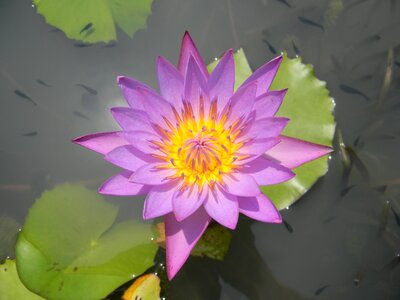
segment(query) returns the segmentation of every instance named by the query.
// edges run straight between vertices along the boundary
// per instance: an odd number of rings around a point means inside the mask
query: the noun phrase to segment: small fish
[[[340,197],[344,197],[349,191],[355,187],[355,185],[350,185],[352,186],[349,186],[342,190],[340,194],[342,196]]]
[[[14,93],[18,96],[26,100],[27,100],[36,106],[37,106],[37,103],[30,97],[21,91],[19,90],[14,90]]]
[[[361,136],[360,134],[359,136],[356,136],[358,137],[354,140],[353,145],[356,147],[360,144]]]
[[[352,147],[346,146],[346,150],[348,154],[349,153],[351,161],[358,170],[363,177],[369,182],[370,180],[370,175],[368,170],[366,166],[362,160],[360,159],[358,155]]]
[[[392,212],[394,215],[396,222],[396,223],[400,228],[400,217],[398,213],[392,208],[394,207],[390,207]]]
[[[293,227],[287,222],[288,221],[282,220],[285,227],[290,233],[293,233],[294,229],[293,231]]]
[[[264,39],[263,42],[266,43],[266,44],[268,47],[271,53],[276,54],[277,54],[277,49],[276,51],[275,47],[272,46],[268,41]]]
[[[292,46],[294,51],[296,55],[300,55],[300,51],[298,47],[296,45],[292,39]]]
[[[38,132],[36,131],[31,131],[33,132],[28,132],[21,135],[23,136],[30,137],[39,135],[38,134]]]
[[[94,44],[86,43],[76,43],[72,46],[79,48],[83,48],[92,46]]]
[[[317,289],[314,293],[315,296],[320,296],[318,295],[322,294],[323,291],[329,287],[329,285],[325,285]]]
[[[280,2],[290,8],[292,8],[291,4],[286,1],[288,0],[277,0],[275,1]]]
[[[56,28],[53,29],[48,32],[56,33],[54,32],[62,32],[60,29]]]
[[[85,31],[89,30],[93,25],[93,23],[89,22],[91,23],[86,24],[81,30],[79,33],[81,34]]]
[[[102,46],[102,48],[110,48],[115,47],[119,44],[118,43],[114,41],[112,42],[105,44],[107,45]]]
[[[324,26],[319,23],[316,22],[307,18],[302,16],[298,16],[298,20],[304,24],[310,26],[316,27],[322,29],[320,30],[324,31]]]
[[[345,93],[358,95],[362,97],[366,100],[369,101],[370,99],[367,95],[360,91],[354,88],[344,84],[340,84],[340,89],[345,92]]]
[[[90,120],[89,117],[88,117],[85,115],[79,112],[75,111],[73,113],[74,115],[87,120]]]
[[[400,67],[400,61],[395,61],[394,64],[398,67]]]
[[[36,80],[37,83],[42,85],[46,87],[52,87],[52,86],[43,81],[39,79]]]
[[[95,29],[94,28],[90,28],[87,32],[86,30],[85,38],[86,37],[94,33],[95,31]]]
[[[87,86],[83,84],[76,84],[76,86],[79,86],[83,88],[89,93],[95,95],[97,95],[97,91],[94,89]]]

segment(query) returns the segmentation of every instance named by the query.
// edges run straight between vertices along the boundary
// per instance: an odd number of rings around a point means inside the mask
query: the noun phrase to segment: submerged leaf
[[[0,300],[10,300],[14,299],[31,300],[36,300],[45,299],[28,290],[21,282],[19,278],[17,273],[15,261],[11,260],[6,260],[5,263],[0,265]]]
[[[312,66],[303,64],[301,58],[289,59],[285,53],[280,67],[271,87],[271,90],[276,90],[289,88],[282,105],[277,114],[279,116],[289,117],[290,121],[283,132],[284,135],[328,146],[332,146],[332,142],[335,128],[335,122],[332,114],[334,106],[334,100],[330,97],[325,83],[317,79],[314,74]],[[261,189],[275,204],[280,210],[292,204],[311,188],[318,178],[325,174],[328,168],[328,157],[325,156],[316,160],[294,169],[296,176],[292,179],[286,182],[280,184],[269,186],[263,186]],[[252,73],[242,49],[234,54],[236,67],[235,72],[237,81],[235,84],[236,89],[243,79],[247,77]],[[216,63],[209,64],[209,69],[212,70]]]
[[[130,37],[140,28],[145,28],[147,18],[151,13],[151,8],[152,0],[68,0],[33,0],[33,4],[37,7],[37,11],[44,16],[47,22],[63,31],[69,38],[82,41],[86,43],[108,42],[116,39],[116,24]]]
[[[159,277],[153,274],[147,274],[138,278],[134,282],[124,294],[122,298],[124,300],[160,300],[160,294],[161,290]]]
[[[127,221],[114,224],[118,211],[115,206],[106,202],[95,192],[78,185],[62,185],[44,193],[36,202],[31,209],[18,239],[16,247],[17,266],[21,280],[29,289],[42,296],[49,299],[99,299],[103,298],[116,288],[141,273],[154,264],[153,260],[157,247],[151,241],[152,237],[151,226],[133,221]]]

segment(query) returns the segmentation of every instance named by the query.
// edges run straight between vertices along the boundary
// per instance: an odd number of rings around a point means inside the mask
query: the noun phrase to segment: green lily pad
[[[107,42],[116,40],[116,24],[130,37],[140,28],[145,28],[147,18],[151,13],[151,8],[152,0],[55,0],[33,0],[33,3],[36,7],[38,12],[45,18],[47,23],[63,31],[69,38],[82,41],[86,43]]]
[[[288,88],[284,101],[277,115],[290,118],[290,121],[282,134],[292,137],[328,146],[332,146],[332,142],[335,128],[335,123],[333,115],[334,103],[333,99],[329,96],[329,92],[326,87],[326,83],[317,79],[314,74],[313,66],[303,64],[300,57],[290,59],[284,53],[281,65],[271,87],[272,90]],[[328,171],[328,157],[325,156],[297,168],[293,171],[297,174],[293,179],[284,183],[270,186],[264,186],[260,188],[274,203],[280,210],[289,206],[299,199],[303,194],[307,192],[316,181]],[[251,75],[251,70],[243,50],[240,50],[234,54],[236,79],[235,88],[237,88],[247,77]],[[209,70],[213,70],[217,62],[213,61],[209,66]]]
[[[160,298],[161,287],[160,286],[160,278],[154,274],[146,274],[136,279],[135,281],[123,295],[122,300],[136,300],[140,299],[145,300],[159,300]]]
[[[22,283],[19,278],[17,273],[15,261],[11,260],[6,260],[5,263],[0,265],[0,300],[22,299],[25,300],[43,300],[43,298],[33,293],[26,288]]]
[[[114,224],[118,212],[117,207],[104,201],[102,197],[95,192],[78,185],[62,185],[55,187],[52,191],[47,191],[39,198],[31,209],[16,244],[16,257],[18,272],[22,282],[31,290],[48,299],[75,299],[102,299],[119,286],[140,274],[153,265],[153,261],[157,247],[152,241],[153,234],[150,224],[144,224],[132,221],[126,221]]]

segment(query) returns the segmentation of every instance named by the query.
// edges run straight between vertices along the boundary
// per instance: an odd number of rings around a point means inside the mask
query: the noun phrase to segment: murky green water
[[[282,213],[287,225],[273,225],[251,222],[243,217],[234,235],[230,251],[223,262],[191,257],[170,286],[170,299],[400,299],[400,266],[397,256],[400,252],[400,162],[398,155],[400,148],[400,2],[395,0],[285,0],[204,0],[200,1],[155,0],[147,29],[138,31],[132,40],[120,33],[118,44],[112,48],[99,44],[88,47],[78,47],[61,32],[54,31],[26,0],[1,0],[0,5],[0,96],[2,106],[0,110],[0,215],[11,217],[21,224],[34,201],[44,190],[56,184],[68,182],[82,182],[95,190],[102,181],[118,171],[99,156],[70,143],[71,138],[88,133],[117,129],[108,108],[124,103],[115,81],[117,74],[132,76],[155,87],[155,58],[161,54],[176,63],[182,34],[186,30],[190,31],[206,61],[210,61],[228,48],[244,48],[251,66],[255,68],[285,50],[292,56],[300,54],[305,62],[314,65],[317,77],[326,82],[336,102],[335,116],[345,142],[355,153],[351,169],[347,173],[337,150],[332,156],[329,172],[296,204]],[[109,197],[108,201],[120,205],[120,218],[141,218],[143,199]],[[5,221],[1,227],[9,233],[4,239],[11,240],[19,225]],[[0,255],[12,255],[12,249],[8,247]],[[80,85],[95,89],[95,93]]]

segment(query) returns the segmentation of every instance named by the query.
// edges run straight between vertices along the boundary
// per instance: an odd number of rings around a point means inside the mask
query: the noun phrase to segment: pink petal
[[[263,139],[279,137],[280,134],[283,130],[289,121],[289,118],[277,117],[271,117],[269,118],[265,118],[257,120],[242,133],[244,134],[239,135],[238,140],[255,139]]]
[[[274,205],[272,201],[266,196],[263,193],[255,197],[238,197],[239,205],[239,211],[245,215],[253,219],[264,222],[271,223],[281,223],[282,221],[281,215]]]
[[[143,218],[148,219],[155,218],[166,214],[172,212],[173,207],[172,202],[173,196],[177,188],[177,185],[175,181],[172,181],[165,184],[151,187],[150,191],[149,191],[144,204]]]
[[[136,171],[140,167],[146,164],[155,162],[158,160],[153,157],[138,150],[132,146],[126,145],[127,146],[122,146],[115,149],[110,152],[105,156],[105,160],[115,165],[131,171]]]
[[[291,169],[295,168],[303,164],[316,159],[329,153],[334,150],[329,147],[322,145],[311,143],[306,141],[293,138],[285,136],[280,136],[281,142],[272,148],[267,151],[267,156],[275,160],[284,166]]]
[[[103,133],[96,133],[83,136],[75,138],[73,142],[89,149],[102,154],[106,154],[116,148],[123,145],[127,145],[129,143],[125,139],[121,137],[119,132],[105,132]]]
[[[159,148],[150,141],[159,141],[160,137],[157,135],[144,131],[129,131],[127,132],[123,132],[122,134],[125,139],[134,147],[139,150],[145,153],[157,153]]]
[[[258,195],[261,193],[259,189],[258,185],[254,178],[247,174],[241,173],[233,173],[229,174],[225,174],[223,177],[224,187],[225,191],[232,195],[249,197]]]
[[[251,175],[256,181],[258,185],[271,185],[281,183],[289,180],[296,175],[289,169],[279,164],[265,158],[261,156],[250,162],[243,167],[240,171],[247,174]]]
[[[177,221],[173,212],[165,216],[166,243],[167,274],[170,281],[173,278],[185,262],[189,256],[191,251],[207,227],[211,219],[202,207],[193,214],[191,216],[180,222]]]
[[[280,107],[287,91],[287,89],[283,89],[285,90],[279,90],[267,92],[257,98],[254,104],[253,110],[257,111],[256,112],[256,119],[260,119],[269,117],[273,117],[276,114]]]
[[[232,48],[226,52],[217,65],[211,74],[207,83],[209,91],[211,102],[217,99],[218,107],[218,111],[222,110],[228,102],[232,95],[233,94],[235,77],[235,72]]]
[[[161,96],[164,98],[175,107],[177,111],[180,111],[182,106],[183,91],[184,81],[183,75],[168,61],[162,57],[158,57],[157,64],[157,73]]]
[[[244,118],[244,120],[253,109],[254,102],[256,97],[255,97],[257,89],[257,85],[254,83],[252,83],[247,85],[243,86],[237,91],[235,93],[230,100],[229,105],[231,105],[231,110],[230,114],[228,118],[227,126],[231,125],[235,121],[240,118]]]
[[[146,85],[132,78],[131,78],[124,76],[118,76],[117,81],[121,89],[123,95],[126,100],[131,108],[137,109],[140,110],[144,110],[143,104],[144,100],[144,98],[142,94],[138,92],[138,88],[145,89],[146,89],[154,93],[156,92]]]
[[[186,31],[183,37],[182,42],[178,65],[178,70],[182,73],[180,74],[185,75],[186,73],[190,57],[193,56],[193,57],[201,72],[206,79],[209,75],[207,69],[199,52],[188,32]]]
[[[208,195],[204,204],[204,208],[211,217],[219,223],[224,226],[231,229],[235,229],[238,221],[239,212],[238,207],[238,201],[236,196],[227,193],[220,188],[217,185],[214,189],[209,189]]]
[[[115,107],[110,110],[113,116],[120,126],[124,131],[132,131],[136,130],[143,131],[154,132],[149,122],[148,116],[146,112],[142,110],[133,109],[125,107]]]
[[[235,165],[242,165],[250,162],[262,155],[268,150],[276,145],[281,141],[277,138],[267,138],[265,139],[257,139],[253,141],[246,143],[243,147],[239,149],[238,154],[239,160],[235,161]],[[240,158],[242,154],[243,156],[244,154],[244,159]]]
[[[175,216],[178,221],[182,221],[188,217],[196,211],[204,201],[205,193],[200,193],[197,185],[192,186],[183,190],[177,190],[173,198],[173,209]]]
[[[172,169],[160,169],[160,163],[150,163],[152,164],[147,164],[137,169],[135,173],[133,173],[129,179],[131,181],[137,183],[151,185],[161,185],[167,183],[169,179],[167,178],[176,174],[176,170]]]
[[[251,82],[256,81],[257,83],[257,96],[261,95],[268,91],[269,88],[274,79],[279,67],[282,60],[282,56],[279,56],[265,64],[255,71],[242,85],[243,86]]]
[[[101,185],[99,189],[99,193],[107,195],[127,196],[138,195],[142,195],[147,193],[148,187],[142,184],[133,183],[128,180],[132,173],[133,172],[125,171],[110,178]]]
[[[200,98],[202,97],[204,101],[208,101],[208,92],[205,78],[202,74],[195,61],[192,56],[189,60],[187,71],[185,78],[184,89],[184,96],[185,100],[192,106],[195,116],[197,117],[199,116],[200,102]]]

